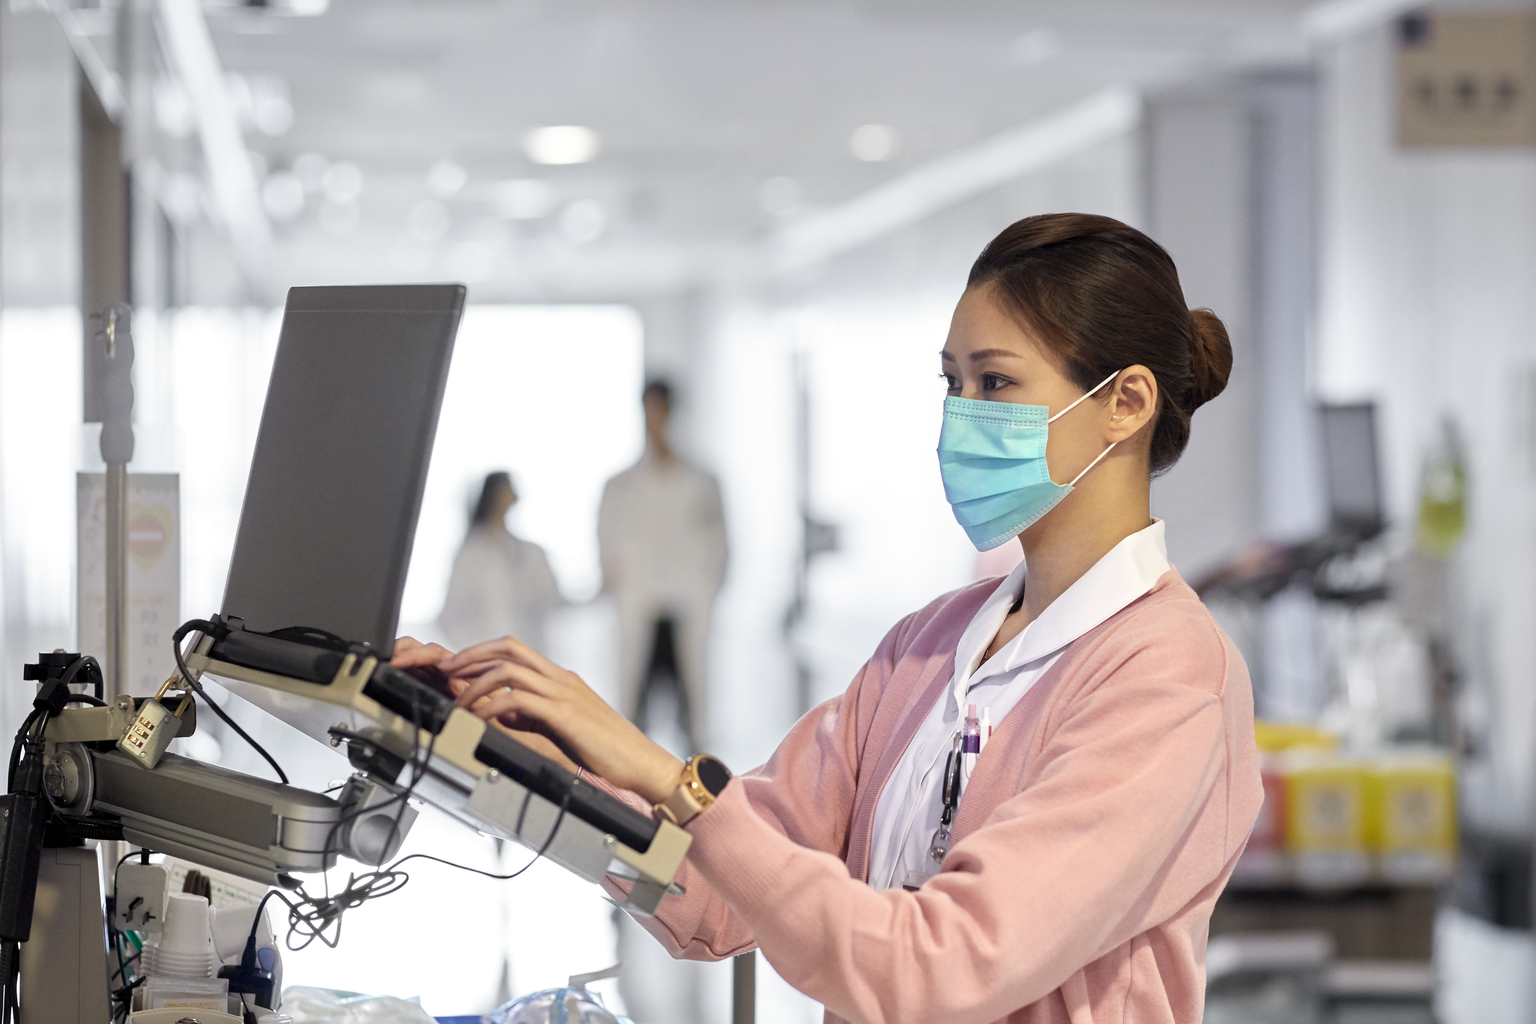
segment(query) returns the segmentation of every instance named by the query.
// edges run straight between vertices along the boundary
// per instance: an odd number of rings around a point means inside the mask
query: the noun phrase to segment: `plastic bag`
[[[628,1024],[627,1018],[616,1017],[603,1003],[600,996],[581,988],[567,987],[536,992],[506,1003],[493,1012],[490,1019],[493,1024]]]
[[[291,1016],[296,1024],[435,1024],[435,1019],[417,1003],[391,996],[370,996],[330,990],[295,986],[283,992],[281,1011]]]

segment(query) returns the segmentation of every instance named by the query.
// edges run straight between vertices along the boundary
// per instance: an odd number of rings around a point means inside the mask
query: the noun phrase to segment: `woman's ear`
[[[1131,437],[1155,419],[1158,408],[1159,394],[1155,376],[1147,367],[1137,364],[1122,371],[1113,387],[1108,405],[1109,419],[1106,440],[1111,443],[1117,443]]]

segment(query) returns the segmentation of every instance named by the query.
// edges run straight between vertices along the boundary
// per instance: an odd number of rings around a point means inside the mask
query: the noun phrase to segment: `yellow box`
[[[1357,883],[1370,875],[1370,862],[1366,810],[1369,770],[1365,763],[1336,754],[1311,750],[1292,750],[1282,757],[1286,797],[1286,845],[1293,858],[1296,875],[1301,881],[1322,885],[1342,885]]]
[[[1378,872],[1387,880],[1407,882],[1431,882],[1443,877],[1451,870],[1458,846],[1455,771],[1450,758],[1437,752],[1385,754],[1372,759],[1367,780],[1365,809],[1367,841],[1377,859]]]

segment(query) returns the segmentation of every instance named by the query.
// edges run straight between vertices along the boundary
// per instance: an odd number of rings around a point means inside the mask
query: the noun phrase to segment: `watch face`
[[[695,769],[700,782],[712,795],[717,796],[721,793],[731,779],[731,773],[720,761],[712,757],[706,756],[698,759]]]

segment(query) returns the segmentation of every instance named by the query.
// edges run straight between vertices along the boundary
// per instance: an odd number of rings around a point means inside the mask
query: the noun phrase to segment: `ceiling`
[[[275,96],[292,114],[246,130],[273,231],[266,285],[275,292],[292,283],[450,278],[469,279],[482,299],[618,295],[686,289],[718,268],[747,258],[781,226],[852,198],[917,167],[1117,83],[1140,87],[1306,61],[1305,0],[858,0],[818,3],[787,0],[319,0],[268,0],[324,12],[304,17],[282,8],[229,2],[202,5],[219,61],[256,95]],[[184,231],[194,230],[209,204],[189,201],[189,182],[206,192],[197,137],[162,87],[154,94],[163,200]],[[527,132],[550,124],[593,128],[602,146],[590,162],[561,166],[536,165],[524,151]],[[111,53],[111,3],[77,10],[98,49]],[[849,140],[861,125],[887,126],[863,155],[852,153]]]

